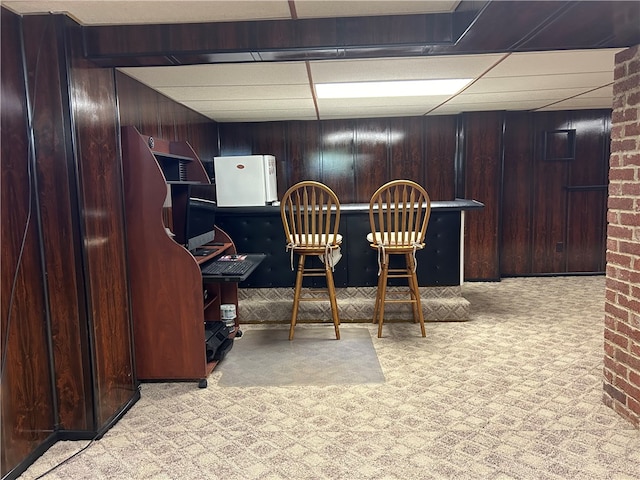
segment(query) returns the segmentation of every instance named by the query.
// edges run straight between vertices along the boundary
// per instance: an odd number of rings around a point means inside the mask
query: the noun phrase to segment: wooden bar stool
[[[340,340],[339,319],[333,275],[333,269],[342,240],[342,236],[338,232],[340,216],[340,205],[336,194],[327,186],[315,181],[304,181],[294,185],[285,193],[281,202],[281,215],[287,243],[286,249],[291,252],[291,267],[293,271],[294,254],[299,255],[295,284],[289,339],[293,339],[297,320],[300,301],[325,301],[329,299],[336,338]],[[301,295],[303,278],[324,276],[326,280],[326,297]],[[321,256],[324,264],[322,268],[315,268],[306,265],[309,256]]]
[[[424,248],[424,241],[431,209],[430,199],[425,189],[417,183],[407,180],[394,180],[383,185],[371,196],[369,213],[371,232],[366,236],[371,248],[377,250],[379,267],[377,291],[374,310],[373,323],[378,323],[378,338],[381,338],[384,319],[385,303],[411,303],[414,321],[420,323],[422,337],[426,336],[424,321],[416,272],[416,251]],[[386,299],[388,278],[407,278],[409,290],[409,298],[400,298]],[[403,255],[406,268],[389,268],[390,255]]]

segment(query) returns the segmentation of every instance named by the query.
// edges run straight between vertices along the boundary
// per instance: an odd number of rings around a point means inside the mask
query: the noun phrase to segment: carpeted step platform
[[[290,319],[293,299],[293,288],[240,288],[238,292],[240,321],[244,323],[288,323]],[[467,321],[470,317],[470,302],[463,297],[461,285],[450,287],[420,287],[421,299],[425,321]],[[339,313],[341,322],[371,322],[375,301],[376,287],[347,287],[336,289]],[[331,321],[329,301],[324,302],[300,302],[299,321],[312,320],[322,320]],[[412,320],[411,304],[387,303],[385,310],[385,322]],[[387,298],[409,298],[407,287],[388,287]],[[324,296],[325,292],[319,292],[318,296]]]

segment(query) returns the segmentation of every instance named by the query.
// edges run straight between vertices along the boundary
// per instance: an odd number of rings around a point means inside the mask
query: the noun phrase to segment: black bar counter
[[[291,255],[286,250],[286,243],[278,205],[257,207],[218,207],[216,215],[216,225],[226,232],[234,241],[237,251],[244,253],[265,253],[265,259],[247,280],[240,283],[240,287],[293,287],[296,273],[291,270]],[[432,201],[431,214],[427,231],[425,248],[416,254],[419,286],[459,286],[463,280],[463,237],[465,212],[483,208],[483,204],[474,200],[456,199],[449,201]],[[336,287],[359,286],[377,286],[378,259],[376,251],[369,246],[365,236],[370,232],[369,217],[369,204],[341,204],[340,233],[344,236],[341,249],[342,257],[335,267],[334,278]],[[307,278],[304,283],[310,287],[315,279],[319,286],[323,286],[323,279]],[[391,266],[398,265],[392,260],[403,261],[399,258],[392,258]],[[397,285],[406,285],[402,280],[398,280]]]

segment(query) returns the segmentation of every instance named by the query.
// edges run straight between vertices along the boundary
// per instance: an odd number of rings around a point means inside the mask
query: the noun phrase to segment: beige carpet
[[[283,324],[281,328],[253,328],[245,331],[243,336],[235,341],[233,348],[219,365],[220,378],[217,384],[221,387],[290,386],[312,385],[322,386],[346,384],[383,383],[385,380],[367,327],[342,329],[340,341],[336,340],[334,327],[323,326],[308,326],[296,328],[294,341],[289,341],[289,326]]]
[[[498,283],[468,283],[462,288],[472,307],[472,320],[462,323],[430,323],[423,339],[416,324],[385,324],[384,338],[375,338],[375,327],[367,324],[386,382],[379,384],[276,387],[219,387],[220,370],[212,372],[208,389],[198,389],[195,383],[143,384],[141,400],[102,439],[45,479],[434,479],[580,479],[640,479],[640,432],[602,403],[604,277],[555,278],[506,279]],[[31,480],[83,446],[87,442],[61,442],[54,446],[21,477]],[[364,327],[344,324],[341,330]]]

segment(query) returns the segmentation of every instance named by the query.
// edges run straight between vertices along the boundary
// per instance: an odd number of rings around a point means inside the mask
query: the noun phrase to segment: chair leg
[[[388,269],[389,267],[388,262],[389,258],[385,255],[384,262],[379,280],[379,284],[377,296],[378,312],[377,310],[378,333],[378,338],[382,338],[382,331],[384,319],[384,315],[386,294],[387,281],[388,277]]]
[[[304,270],[305,258],[305,254],[300,254],[297,269],[295,285],[294,291],[294,295],[291,319],[290,325],[289,340],[293,340],[294,336],[294,331],[297,321],[298,311],[299,307],[302,284]]]
[[[420,324],[421,332],[422,337],[426,337],[426,335],[423,312],[421,304],[421,300],[418,281],[416,273],[414,270],[413,257],[409,255],[407,257],[407,263],[410,269],[409,274],[409,284],[412,295],[414,301],[415,302],[411,304],[414,305],[414,321],[416,321],[416,317],[415,315],[417,310],[418,317],[417,318]]]
[[[377,285],[375,303],[373,316],[372,323],[378,323],[378,318],[380,307],[380,294],[382,290],[381,288],[383,279],[382,270],[378,276],[378,281]]]
[[[334,282],[333,273],[330,266],[327,264],[330,262],[325,262],[325,273],[328,293],[331,306],[332,317],[335,331],[336,339],[340,341],[339,323],[340,325],[336,296],[336,292]]]
[[[419,321],[418,305],[419,299],[419,290],[416,289],[412,280],[413,270],[413,266],[414,266],[412,254],[408,253],[405,255],[406,273],[408,281],[408,285],[411,299],[412,310],[412,314],[414,323],[418,323]]]

